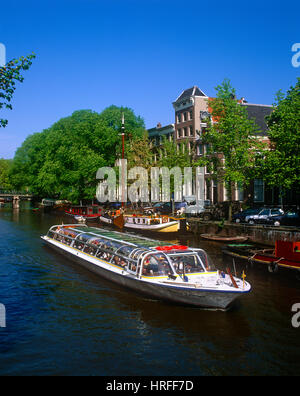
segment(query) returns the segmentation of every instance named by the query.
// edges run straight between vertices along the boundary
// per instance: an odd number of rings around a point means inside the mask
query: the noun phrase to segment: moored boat
[[[214,234],[200,234],[200,236],[201,238],[213,241],[226,242],[244,242],[248,240],[248,237],[242,236],[229,236]]]
[[[275,248],[261,247],[251,244],[229,244],[223,249],[223,253],[230,256],[241,259],[245,259],[254,263],[266,264],[268,268],[269,272],[277,272],[279,268],[282,268],[300,271],[300,242],[284,241],[278,239],[275,243]]]
[[[116,215],[110,215],[106,215],[100,216],[100,220],[105,223],[115,225],[120,228],[135,229],[133,230],[147,231],[162,232],[166,233],[173,232],[178,232],[180,228],[180,220],[166,216],[158,216],[134,215],[136,214],[130,215],[126,214]]]
[[[88,205],[84,206],[73,206],[69,208],[65,211],[65,214],[72,216],[74,219],[78,221],[78,218],[82,218],[86,221],[87,220],[96,220],[100,217],[102,212],[102,208],[100,206],[96,205]]]
[[[95,228],[84,225],[57,225],[51,227],[47,235],[41,237],[46,244],[83,266],[105,278],[138,292],[156,299],[206,308],[221,309],[227,309],[236,298],[247,293],[251,290],[250,284],[246,281],[220,271],[214,269],[206,252],[201,249],[190,248],[186,246],[169,245],[165,246],[163,242],[135,236],[129,234]]]

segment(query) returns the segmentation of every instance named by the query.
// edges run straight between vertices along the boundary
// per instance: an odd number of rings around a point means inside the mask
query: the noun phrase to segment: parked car
[[[300,212],[298,211],[290,211],[286,213],[279,215],[270,216],[265,219],[260,220],[260,224],[265,224],[277,226],[283,225],[288,226],[293,226],[300,227]]]
[[[268,218],[275,216],[283,215],[284,213],[284,211],[280,208],[263,208],[259,213],[254,215],[246,216],[245,221],[250,224],[262,224]]]
[[[242,211],[233,215],[232,217],[232,221],[236,223],[246,222],[246,217],[247,217],[258,214],[262,209],[262,208],[250,208]]]

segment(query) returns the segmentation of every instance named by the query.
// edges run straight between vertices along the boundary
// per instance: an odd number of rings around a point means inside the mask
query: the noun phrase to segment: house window
[[[203,153],[203,144],[199,144],[198,146],[197,144],[197,155],[202,155]]]
[[[178,113],[177,116],[177,122],[180,123],[181,121],[181,113]]]
[[[177,136],[179,139],[181,136],[181,129],[178,129]]]
[[[263,202],[264,200],[264,181],[261,179],[254,179],[254,202]]]
[[[189,128],[189,132],[190,136],[193,136],[193,128],[191,125]]]
[[[193,110],[189,111],[189,119],[192,120],[193,118],[193,111],[191,111]]]
[[[183,114],[183,121],[187,121],[187,114],[185,111]]]
[[[244,198],[243,183],[239,182],[237,184],[237,200],[239,201],[243,201]]]
[[[185,126],[184,131],[184,137],[187,137],[188,135],[187,129]]]

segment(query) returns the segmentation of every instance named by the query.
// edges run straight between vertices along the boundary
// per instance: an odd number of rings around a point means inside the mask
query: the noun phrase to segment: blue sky
[[[209,96],[214,96],[214,88],[226,78],[230,79],[239,97],[244,97],[251,103],[273,104],[275,93],[280,89],[286,91],[291,85],[295,85],[300,69],[292,66],[292,44],[300,42],[299,1],[209,1],[191,0],[187,2],[174,0],[62,0],[24,1],[14,0],[0,5],[0,42],[6,45],[7,60],[34,52],[38,55],[31,69],[25,73],[25,81],[17,87],[13,101],[13,111],[1,112],[9,121],[8,127],[0,129],[0,157],[12,158],[15,151],[29,134],[41,131],[76,110],[89,109],[100,112],[111,104],[128,106],[144,119],[147,128],[153,127],[159,122],[164,125],[175,121],[172,103],[184,89],[197,85]]]

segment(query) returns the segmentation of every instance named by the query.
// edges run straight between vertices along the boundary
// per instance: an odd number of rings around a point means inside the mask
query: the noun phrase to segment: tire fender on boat
[[[278,265],[277,262],[271,262],[268,266],[268,271],[271,273],[277,273],[279,268],[278,269]]]

